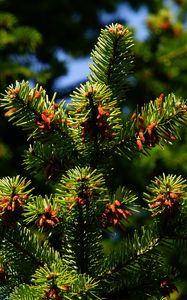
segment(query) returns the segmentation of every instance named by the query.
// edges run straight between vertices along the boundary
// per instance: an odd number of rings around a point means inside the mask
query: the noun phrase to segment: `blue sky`
[[[135,35],[138,40],[144,40],[147,36],[147,32],[146,28],[145,21],[147,14],[147,9],[143,6],[136,12],[131,9],[131,7],[127,4],[124,3],[119,5],[115,13],[107,13],[102,11],[100,15],[101,22],[105,25],[105,24],[109,24],[118,19],[123,20],[127,20],[127,25],[136,29]],[[59,77],[56,81],[55,87],[62,90],[73,84],[77,82],[78,83],[85,80],[89,73],[89,69],[88,65],[90,62],[90,57],[88,56],[86,57],[74,58],[61,51],[58,54],[59,59],[64,60],[65,58],[67,65],[68,71],[66,75]]]

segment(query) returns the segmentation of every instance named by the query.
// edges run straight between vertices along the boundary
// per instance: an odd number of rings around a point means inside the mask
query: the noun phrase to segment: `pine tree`
[[[154,178],[148,185],[142,199],[137,198],[135,186],[133,191],[115,184],[115,160],[120,156],[126,159],[132,159],[137,156],[147,155],[153,147],[173,142],[179,137],[178,129],[185,125],[187,120],[186,101],[172,94],[167,95],[161,94],[153,101],[145,104],[129,118],[124,119],[122,107],[127,95],[128,79],[133,67],[133,44],[131,33],[120,24],[116,23],[102,29],[96,45],[91,54],[90,75],[87,82],[72,92],[70,104],[63,101],[56,101],[55,95],[50,99],[44,89],[38,85],[32,88],[24,81],[10,85],[2,95],[1,105],[10,121],[27,132],[30,145],[24,156],[24,163],[26,170],[35,175],[45,175],[47,184],[51,189],[51,193],[36,194],[28,174],[28,179],[21,176],[7,177],[0,180],[0,298],[13,300],[72,299],[169,299],[171,293],[182,294],[183,283],[187,277],[184,270],[187,263],[184,257],[187,246],[186,240],[187,236],[186,228],[187,210],[186,201],[186,179],[172,174],[163,174]],[[120,231],[122,236],[114,243],[108,243],[107,236],[116,236]]]

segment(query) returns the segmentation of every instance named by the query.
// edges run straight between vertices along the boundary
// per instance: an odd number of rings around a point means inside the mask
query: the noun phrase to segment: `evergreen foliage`
[[[35,29],[31,27],[19,24],[18,20],[15,15],[5,11],[0,11],[0,38],[1,42],[0,51],[0,63],[1,67],[0,84],[1,88],[4,87],[17,79],[18,80],[22,78],[36,78],[36,72],[30,67],[26,64],[20,64],[19,57],[23,57],[26,55],[32,55],[37,49],[41,45],[42,39],[41,34]]]
[[[25,154],[24,164],[27,170],[37,175],[41,173],[53,188],[51,194],[34,195],[30,180],[19,176],[2,178],[0,184],[0,297],[12,300],[73,299],[93,300],[100,299],[169,299],[171,293],[183,294],[182,287],[187,275],[183,271],[186,261],[180,261],[186,250],[186,230],[185,226],[187,217],[186,194],[186,180],[179,176],[169,174],[155,177],[149,185],[142,199],[138,199],[136,193],[124,187],[115,185],[115,160],[119,155],[125,159],[149,153],[153,147],[167,143],[173,143],[179,136],[178,129],[186,125],[187,119],[186,100],[171,94],[166,96],[162,93],[154,100],[144,105],[125,121],[122,117],[121,107],[126,96],[127,78],[132,68],[133,59],[131,35],[127,29],[117,22],[103,29],[92,53],[91,73],[87,81],[73,92],[71,101],[68,105],[63,101],[56,102],[54,95],[51,99],[42,87],[36,85],[33,89],[24,81],[10,85],[2,95],[0,104],[9,120],[25,131],[31,144]],[[106,237],[113,230],[116,235],[120,229],[122,233],[122,238],[108,248]],[[176,249],[180,250],[177,262],[171,259],[176,253]]]

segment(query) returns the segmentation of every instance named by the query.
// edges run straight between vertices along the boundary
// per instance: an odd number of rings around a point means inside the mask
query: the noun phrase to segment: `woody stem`
[[[93,98],[92,96],[89,96],[89,98],[91,109],[91,122],[93,131],[94,147],[93,145],[94,152],[90,161],[90,164],[92,169],[96,169],[97,168],[98,160],[98,128],[96,124],[97,120],[98,111],[96,106],[94,105]]]

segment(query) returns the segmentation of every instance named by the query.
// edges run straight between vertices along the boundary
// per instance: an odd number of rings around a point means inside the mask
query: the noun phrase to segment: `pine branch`
[[[179,213],[179,208],[183,205],[185,197],[186,197],[186,189],[187,185],[185,180],[180,176],[172,175],[167,175],[167,177],[164,173],[163,176],[155,177],[155,178],[147,188],[148,192],[149,193],[144,193],[144,199],[148,202],[149,208],[153,216],[154,215],[164,213],[165,216],[172,217]]]
[[[66,213],[64,213],[65,222],[64,239],[64,243],[63,257],[68,265],[75,269],[78,273],[95,274],[99,266],[102,254],[101,253],[102,248],[101,243],[102,239],[101,228],[96,226],[100,210],[107,198],[107,192],[103,185],[105,184],[101,174],[97,174],[96,170],[92,171],[88,168],[76,168],[68,171],[66,176],[63,176],[57,191],[57,195],[59,198],[59,205],[63,207],[66,205],[67,209]]]
[[[4,234],[4,238],[11,243],[13,247],[19,251],[17,252],[22,251],[29,259],[29,257],[34,261],[36,265],[41,265],[45,263],[49,264],[49,265],[53,263],[55,261],[59,261],[60,263],[61,259],[59,253],[49,246],[49,245],[48,241],[43,242],[39,240],[36,234],[32,233],[32,231],[28,229],[17,224],[17,227],[13,230],[12,228],[8,229],[6,227],[6,231]]]
[[[66,117],[64,109],[64,102],[60,102],[59,104],[56,104],[55,99],[56,95],[54,94],[53,98],[50,101],[48,97],[45,90],[40,86],[39,88],[37,84],[35,88],[30,88],[28,82],[23,81],[20,83],[16,81],[16,86],[10,85],[1,99],[1,105],[6,111],[5,116],[16,125],[21,127],[31,133],[29,137],[45,137],[53,132],[53,134],[56,133],[59,137],[67,136],[65,123]]]
[[[160,94],[160,95],[155,101],[151,101],[147,104],[144,105],[141,109],[141,113],[134,113],[131,118],[133,124],[131,130],[131,138],[134,134],[135,140],[140,151],[147,147],[149,148],[153,147],[157,144],[165,142],[173,143],[179,137],[178,130],[181,126],[187,124],[187,119],[186,100],[181,99],[177,99],[173,93],[165,97],[164,94]]]
[[[72,128],[72,136],[77,148],[82,154],[84,160],[94,168],[97,168],[97,164],[101,163],[107,152],[114,145],[122,126],[121,121],[121,113],[116,100],[113,101],[111,89],[104,84],[87,82],[85,85],[83,85],[72,94],[72,102],[68,105],[70,118],[69,121],[70,128]]]
[[[91,54],[91,58],[94,64],[90,65],[91,73],[89,79],[91,82],[95,82],[104,83],[111,88],[113,97],[119,102],[125,99],[125,97],[127,86],[127,77],[130,73],[132,68],[133,60],[132,50],[131,49],[133,45],[131,35],[128,30],[128,29],[119,24],[113,24],[106,27],[106,29],[101,30],[101,34],[95,47]]]
[[[18,174],[18,176],[12,178],[8,177],[6,177],[0,180],[0,214],[1,218],[5,224],[13,224],[21,217],[23,210],[23,208],[30,195],[29,194],[31,193],[32,189],[28,190],[27,189],[31,182],[26,180],[25,178],[21,178]]]
[[[118,247],[111,252],[107,258],[109,269],[107,273],[101,273],[101,283],[103,291],[111,289],[111,293],[117,297],[119,291],[119,295],[125,295],[125,299],[133,296],[139,299],[147,299],[154,294],[160,295],[160,292],[164,294],[168,294],[172,291],[177,291],[176,287],[172,282],[172,278],[181,278],[179,274],[179,270],[184,267],[183,255],[184,255],[186,247],[186,239],[178,238],[177,233],[174,238],[165,236],[161,232],[160,223],[156,221],[152,224],[141,228],[142,232],[138,230],[134,232],[134,236],[127,236],[119,243]],[[170,255],[177,255],[180,251],[180,259]],[[110,268],[113,264],[113,269]],[[157,286],[154,285],[157,281]],[[106,276],[103,282],[102,280]],[[160,284],[160,290],[158,288]],[[142,286],[144,287],[142,291]]]
[[[127,159],[131,160],[138,156],[139,154],[139,150],[136,143],[136,139],[134,137],[134,132],[132,132],[132,123],[129,121],[125,121],[127,122],[124,122],[123,126],[120,132],[119,139],[113,147],[113,152],[118,156],[126,157]],[[145,153],[144,151],[143,153]]]
[[[62,224],[63,218],[59,215],[63,215],[62,210],[60,213],[57,201],[53,195],[50,195],[50,197],[47,196],[43,197],[42,196],[32,197],[25,207],[24,208],[23,217],[24,215],[24,222],[37,228],[43,230],[49,229],[50,231],[51,236],[52,234],[52,229],[57,226],[60,222],[62,226]],[[61,229],[62,231],[62,227],[61,225]]]
[[[141,113],[135,111],[131,117],[131,121],[125,121],[121,130],[119,141],[113,146],[113,150],[116,154],[121,156],[125,156],[129,159],[133,159],[134,157],[138,156],[140,151],[143,154],[147,155],[149,150],[157,145],[164,145],[166,142],[171,144],[180,138],[179,129],[187,123],[186,100],[176,98],[175,94],[171,94],[165,97],[162,93],[158,98],[146,104],[140,109]]]
[[[116,258],[114,259],[109,258],[109,262],[110,261],[115,264],[113,265],[110,262],[110,268],[118,270],[118,266],[127,265],[128,267],[130,260],[132,263],[136,261],[138,257],[148,252],[158,245],[159,239],[159,235],[158,226],[156,222],[148,227],[143,227],[141,228],[141,232],[135,230],[134,233],[133,237],[126,237],[125,239],[117,250],[117,253],[112,253],[111,256],[116,255]]]
[[[36,289],[32,289],[30,286],[26,285],[22,285],[20,286],[15,288],[14,292],[10,295],[9,299],[12,300],[42,300],[43,296],[44,295],[40,295],[38,291]]]
[[[67,270],[62,269],[60,265],[53,265],[50,269],[46,266],[43,267],[37,270],[33,277],[33,281],[34,285],[30,286],[24,284],[15,289],[10,296],[10,300],[15,300],[19,299],[28,300],[33,300],[33,295],[37,300],[44,299],[60,299],[62,298],[68,300],[77,299],[88,300],[86,299],[95,300],[101,300],[104,298],[100,298],[95,290],[98,283],[93,280],[90,276],[80,275],[76,275],[72,273]],[[24,298],[18,298],[19,296]]]
[[[29,148],[25,153],[25,158],[23,162],[26,170],[30,170],[32,174],[43,176],[47,178],[47,180],[53,180],[57,181],[61,177],[62,173],[72,167],[76,164],[77,156],[76,151],[72,147],[71,143],[67,143],[67,140],[62,139],[59,143],[51,144],[46,143],[42,143],[39,141],[35,141]]]

